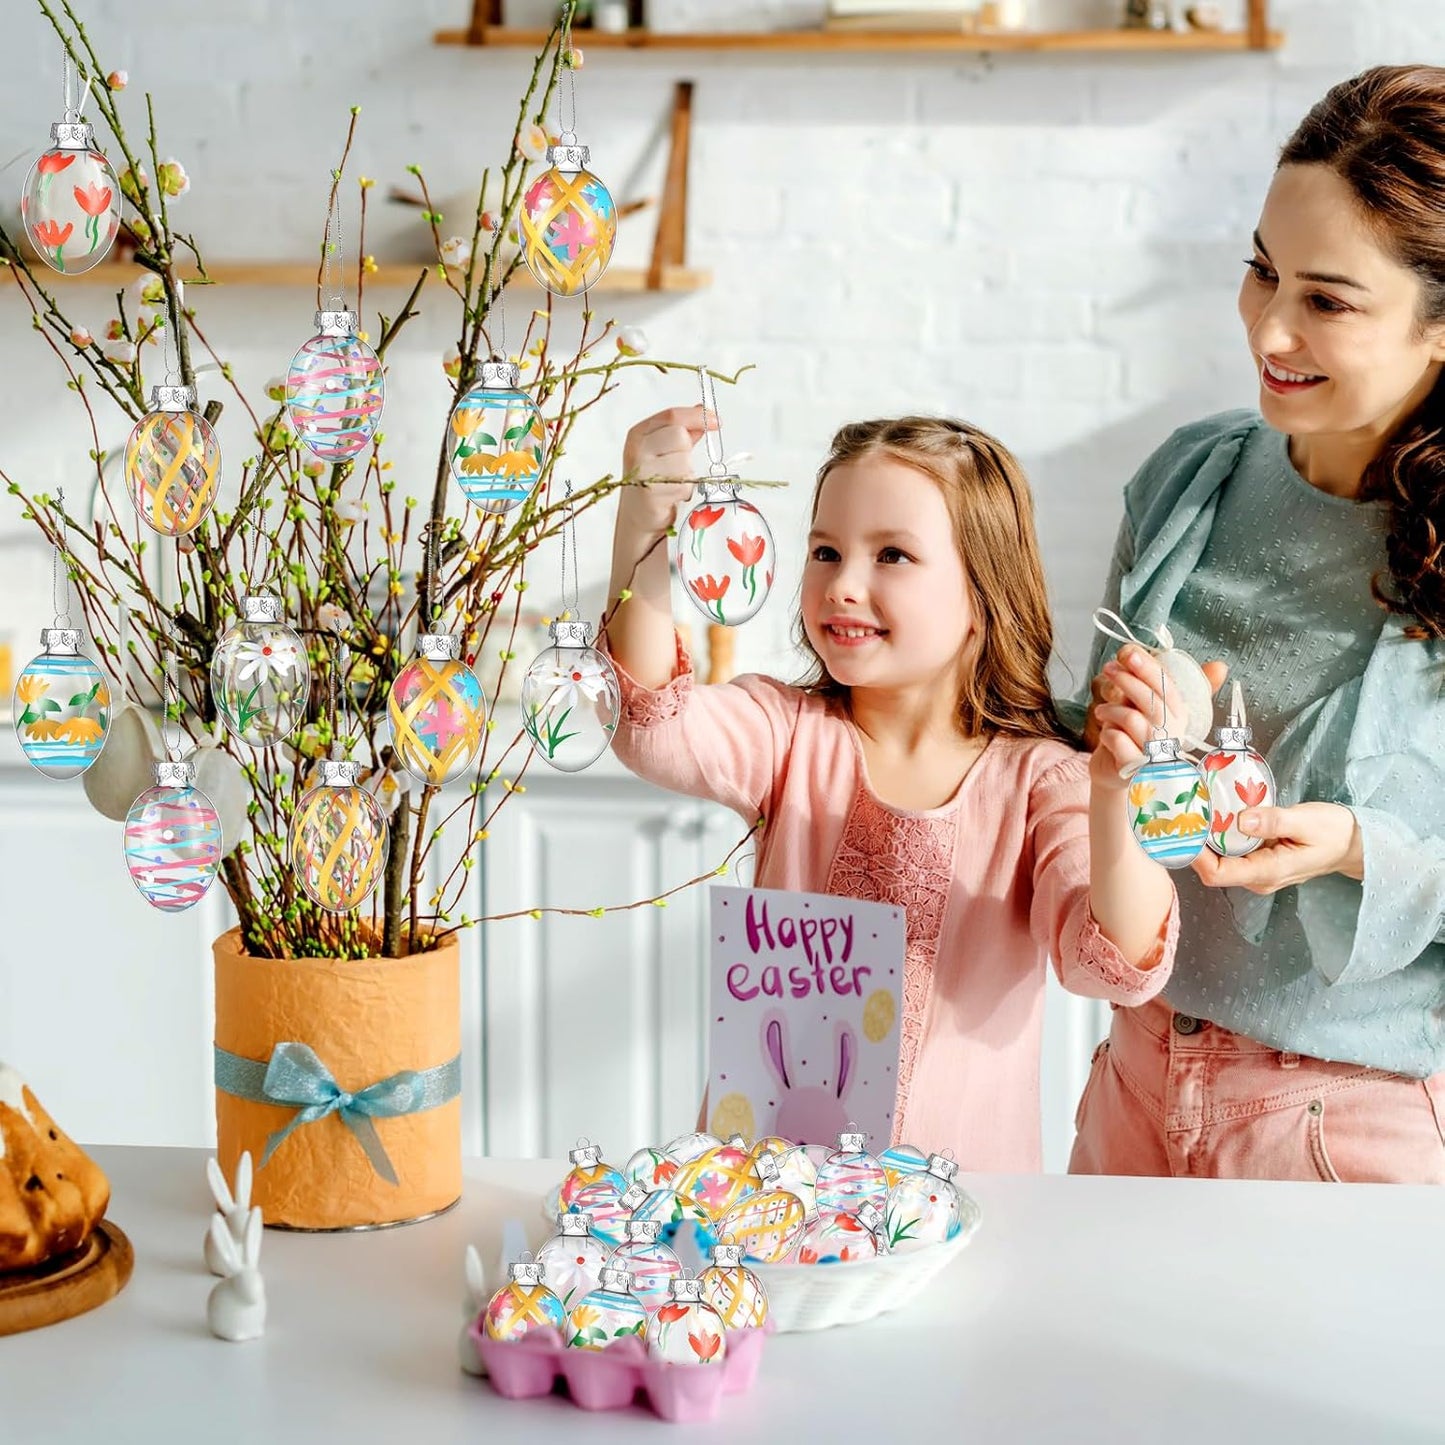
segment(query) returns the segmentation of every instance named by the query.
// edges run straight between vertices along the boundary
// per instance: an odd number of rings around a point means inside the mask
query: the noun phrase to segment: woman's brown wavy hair
[[[1047,674],[1053,643],[1053,626],[1035,532],[1031,492],[1021,465],[1004,446],[987,433],[957,420],[915,416],[848,423],[837,432],[817,477],[811,516],[815,519],[823,485],[836,466],[872,457],[887,457],[925,474],[940,488],[952,519],[954,540],[964,564],[971,605],[979,626],[973,665],[966,676],[957,704],[958,721],[965,734],[1059,739],[1078,746],[1057,715]],[[847,700],[848,688],[834,681],[808,639],[800,612],[795,625],[795,642],[813,661],[801,685],[816,694]]]
[[[1417,322],[1421,329],[1445,322],[1445,69],[1427,65],[1376,67],[1333,87],[1303,120],[1283,148],[1279,164],[1321,164],[1346,181],[1385,249],[1420,278],[1421,300]],[[1370,584],[1375,597],[1389,611],[1413,618],[1405,633],[1414,639],[1445,639],[1445,373],[1444,369],[1430,394],[1402,423],[1364,473],[1361,496],[1391,504],[1387,550],[1389,586],[1377,575]]]

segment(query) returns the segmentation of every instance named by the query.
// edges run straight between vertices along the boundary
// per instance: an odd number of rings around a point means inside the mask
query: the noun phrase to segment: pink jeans
[[[1099,1044],[1078,1110],[1070,1173],[1376,1182],[1445,1183],[1445,1072],[1423,1080],[1353,1064],[1333,1063],[1280,1051],[1208,1022],[1177,1014],[1159,998],[1135,1009],[1115,1006],[1110,1038]]]

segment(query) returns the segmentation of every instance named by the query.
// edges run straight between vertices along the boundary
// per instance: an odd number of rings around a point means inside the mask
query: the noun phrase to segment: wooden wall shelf
[[[882,53],[953,54],[960,52],[1017,53],[1064,52],[1184,54],[1273,50],[1283,45],[1283,33],[1266,29],[1257,39],[1249,30],[1177,33],[1122,29],[994,33],[905,30],[820,30],[764,32],[657,34],[641,29],[615,34],[591,30],[574,31],[574,42],[582,49],[716,51],[836,53],[863,56]],[[549,39],[548,32],[485,25],[477,29],[441,30],[434,35],[435,44],[491,48],[510,47],[539,52]]]
[[[591,291],[601,293],[692,292],[708,288],[712,281],[711,271],[682,265],[663,265],[654,286],[648,267],[610,267]],[[317,274],[315,263],[219,261],[208,267],[210,279],[218,286],[296,288],[315,287]],[[56,277],[37,262],[38,269],[46,273],[46,281],[57,289],[86,285],[118,290],[142,275],[141,268],[129,263],[103,263],[86,272],[70,277]],[[367,278],[367,288],[411,288],[425,263],[386,263]],[[511,284],[540,293],[541,289],[524,268],[519,268]],[[193,282],[197,275],[194,266],[180,269],[180,279]],[[354,284],[354,270],[345,276],[348,289]],[[3,266],[0,273],[9,278],[14,268]]]

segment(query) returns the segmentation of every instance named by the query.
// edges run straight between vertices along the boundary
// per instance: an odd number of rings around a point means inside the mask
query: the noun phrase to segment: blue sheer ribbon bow
[[[298,1128],[337,1113],[358,1140],[377,1174],[395,1186],[399,1180],[376,1130],[374,1119],[397,1117],[437,1107],[459,1096],[461,1080],[460,1056],[425,1071],[402,1070],[355,1093],[342,1090],[310,1045],[291,1041],[275,1044],[268,1064],[250,1060],[215,1047],[215,1082],[219,1089],[248,1101],[296,1108],[298,1112],[284,1127],[270,1135],[258,1167],[264,1168],[280,1144]]]

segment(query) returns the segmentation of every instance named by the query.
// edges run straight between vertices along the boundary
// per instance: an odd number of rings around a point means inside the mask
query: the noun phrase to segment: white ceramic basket
[[[963,1250],[978,1229],[982,1213],[973,1198],[961,1192],[961,1231],[948,1243],[860,1262],[817,1265],[748,1263],[768,1293],[770,1321],[777,1332],[800,1332],[858,1323],[908,1303]]]

